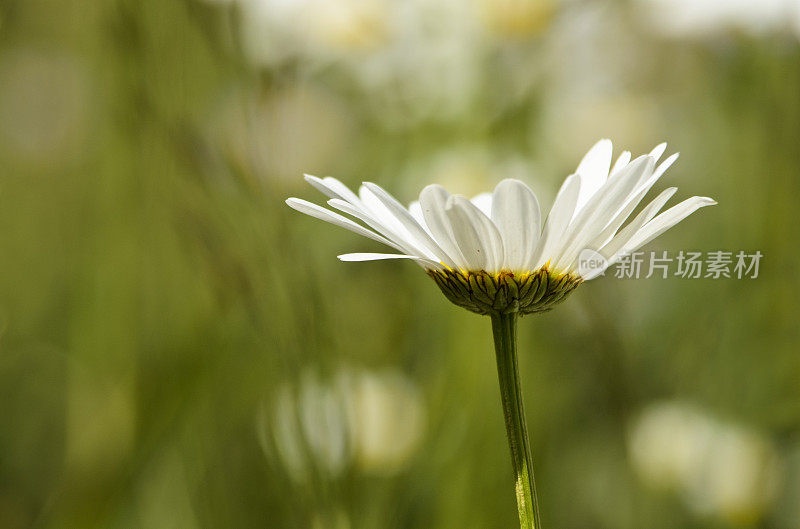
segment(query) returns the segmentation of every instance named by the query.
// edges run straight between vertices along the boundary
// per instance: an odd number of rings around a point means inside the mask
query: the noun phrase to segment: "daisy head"
[[[534,192],[522,181],[511,179],[501,181],[492,192],[471,198],[451,194],[441,186],[429,185],[422,190],[418,200],[406,207],[378,185],[365,181],[356,194],[335,178],[306,175],[306,180],[329,198],[326,208],[298,198],[289,198],[286,204],[298,211],[340,226],[390,247],[400,253],[351,253],[338,256],[341,261],[366,261],[388,259],[409,259],[424,268],[451,301],[478,314],[515,313],[526,314],[547,311],[563,299],[583,281],[597,277],[622,256],[633,252],[702,207],[717,203],[708,197],[692,197],[659,213],[678,188],[667,188],[630,218],[650,189],[679,156],[675,153],[659,163],[667,144],[660,144],[648,154],[631,159],[631,152],[624,151],[612,166],[612,146],[610,140],[601,140],[590,149],[574,173],[565,179],[545,219]],[[584,268],[581,264],[588,251],[594,258],[594,266]]]

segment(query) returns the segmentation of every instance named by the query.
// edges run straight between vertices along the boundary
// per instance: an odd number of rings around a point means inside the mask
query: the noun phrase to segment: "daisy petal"
[[[708,197],[700,197],[696,196],[688,199],[667,210],[654,218],[644,226],[641,230],[637,232],[625,246],[624,251],[629,252],[634,251],[652,240],[683,220],[697,210],[703,207],[717,204],[716,201]]]
[[[394,232],[400,234],[409,241],[413,241],[413,237],[404,226],[376,195],[369,190],[366,186],[362,185],[359,189],[359,198],[361,205],[365,212],[377,221]]]
[[[609,264],[615,261],[618,253],[635,234],[656,215],[677,190],[676,186],[665,190],[661,193],[652,201],[621,231],[610,240],[599,252],[609,259]]]
[[[362,184],[359,190],[359,196],[365,210],[366,214],[374,218],[374,221],[378,223],[393,236],[394,240],[401,241],[405,246],[414,250],[402,252],[439,261],[440,257],[435,255],[423,245],[421,243],[373,192]]]
[[[557,269],[569,269],[582,250],[597,236],[597,230],[603,231],[595,226],[605,227],[622,205],[624,201],[642,175],[652,173],[654,162],[650,156],[642,156],[633,161],[604,185],[602,190],[592,197],[581,212],[574,218],[564,237],[564,241],[559,250],[554,249],[552,256]]]
[[[360,220],[392,243],[391,246],[402,252],[414,255],[418,255],[423,252],[410,242],[407,237],[399,234],[366,212],[355,205],[342,199],[334,198],[326,202],[332,207],[350,215]]]
[[[335,178],[331,177],[319,178],[313,175],[305,174],[304,179],[311,185],[330,198],[338,198],[355,204],[359,204],[358,197],[344,184]]]
[[[449,253],[446,248],[441,245],[433,236],[424,219],[424,216],[422,212],[422,208],[418,200],[410,203],[408,208],[409,212],[425,231],[436,241],[449,256]]]
[[[612,142],[606,138],[597,142],[584,157],[576,170],[576,174],[580,175],[581,182],[580,191],[575,211],[580,211],[592,195],[599,190],[608,178],[612,155]]]
[[[504,258],[503,243],[499,232],[490,219],[465,197],[454,195],[449,198],[445,211],[451,223],[454,238],[467,262],[469,269],[474,270],[485,270],[491,272],[499,270],[502,266]]]
[[[615,217],[595,239],[587,245],[587,248],[594,249],[600,248],[609,242],[632,212],[638,205],[649,190],[652,184],[648,184],[640,187],[617,214]],[[664,204],[678,188],[674,187],[665,191],[662,195],[668,194],[665,199]],[[648,180],[654,180],[653,176]],[[650,220],[649,218],[645,222]]]
[[[540,232],[541,213],[538,201],[532,190],[520,180],[507,179],[500,182],[495,189],[492,202],[491,218],[501,234],[505,251],[505,260],[504,267],[513,270],[526,270],[536,248]]]
[[[467,200],[463,197],[457,196],[453,198],[457,206],[466,210],[475,224],[486,248],[488,249],[488,255],[489,261],[487,270],[492,272],[498,271],[504,267],[505,255],[504,245],[501,234],[491,218],[482,211],[471,200]]]
[[[349,262],[366,261],[390,259],[419,259],[418,257],[409,255],[399,254],[373,253],[350,253],[337,256],[338,260]]]
[[[648,155],[654,158],[655,162],[659,162],[658,161],[665,151],[667,146],[667,142],[663,142],[652,149],[652,151]]]
[[[629,163],[631,159],[631,151],[623,151],[618,158],[613,167],[610,174],[613,174],[625,167]]]
[[[411,255],[399,254],[371,253],[350,253],[337,256],[338,259],[344,262],[359,262],[381,260],[403,259],[407,259],[415,261],[423,267],[429,269],[443,269],[442,264],[426,259]]]
[[[603,230],[587,247],[593,249],[598,248],[608,243],[610,239],[614,236],[619,228],[627,219],[632,211],[636,208],[646,194],[664,173],[677,159],[679,155],[675,153],[668,158],[657,167],[651,176],[647,178],[647,172],[644,172],[640,178],[636,188],[631,194],[624,205],[617,212],[614,217]]]
[[[409,212],[415,220],[419,223],[421,227],[426,228],[425,222],[422,213],[422,209],[418,200],[417,201],[413,201],[409,204],[408,209]]]
[[[439,260],[450,266],[456,265],[443,249],[433,240],[408,211],[408,210],[386,191],[378,185],[368,182],[364,182],[364,186],[375,195],[403,225],[408,231],[414,239],[418,243],[429,251]]]
[[[552,253],[552,249],[558,245],[574,213],[581,184],[580,175],[574,174],[566,178],[557,195],[545,224],[544,229],[531,262],[533,264],[532,269],[542,266],[548,262]]]
[[[324,184],[323,179],[309,174],[304,174],[304,179],[315,188],[321,192],[329,198],[341,198],[340,196],[326,185]]]
[[[481,193],[471,199],[471,202],[483,213],[488,217],[492,218],[491,217],[493,197],[492,193]]]
[[[287,205],[300,212],[324,221],[337,225],[386,245],[393,246],[393,244],[385,238],[340,215],[320,206],[304,200],[296,198],[290,198],[285,201]]]
[[[673,164],[679,157],[679,153],[674,153],[666,159],[657,167],[652,176],[656,180],[662,176]]]
[[[458,268],[464,269],[468,268],[467,262],[453,236],[453,230],[449,217],[445,212],[450,194],[440,185],[428,185],[421,191],[419,201],[425,223],[434,239],[453,260]]]

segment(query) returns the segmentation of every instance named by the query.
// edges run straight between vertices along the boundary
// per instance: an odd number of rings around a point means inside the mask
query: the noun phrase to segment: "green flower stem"
[[[501,397],[515,480],[516,498],[521,529],[540,529],[540,519],[535,488],[531,453],[527,430],[524,408],[519,376],[516,330],[518,317],[516,313],[509,314],[495,314],[491,316]]]

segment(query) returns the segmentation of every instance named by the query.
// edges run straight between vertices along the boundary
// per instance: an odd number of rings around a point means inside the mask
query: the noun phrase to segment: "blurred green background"
[[[755,2],[656,0],[613,2],[537,0],[235,0],[111,1],[3,0],[0,14],[0,528],[476,528],[510,528],[517,524],[511,472],[499,400],[489,321],[449,305],[432,282],[411,263],[340,263],[335,254],[379,250],[377,244],[294,213],[282,203],[288,195],[322,201],[301,174],[334,175],[350,185],[374,180],[408,203],[425,184],[436,182],[467,196],[488,190],[504,177],[523,178],[548,206],[561,182],[595,141],[605,136],[637,155],[664,140],[683,155],[660,186],[679,185],[679,197],[704,194],[719,200],[645,249],[763,252],[758,279],[600,279],[585,285],[553,312],[521,320],[520,332],[524,389],[545,528],[800,528],[800,255],[797,207],[800,188],[800,8],[794,0]]]

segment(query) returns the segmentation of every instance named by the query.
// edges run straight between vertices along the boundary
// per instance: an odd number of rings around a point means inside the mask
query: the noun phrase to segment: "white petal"
[[[413,244],[413,240],[402,226],[398,226],[396,222],[388,225],[381,220],[381,216],[375,214],[371,208],[346,186],[338,180],[332,177],[319,178],[312,175],[306,174],[304,179],[324,194],[332,198],[327,202],[331,206],[360,220],[394,243],[393,247],[403,252],[422,256],[425,252]],[[385,217],[391,217],[381,203],[373,196],[373,204],[377,204],[386,213]]]
[[[649,178],[646,178],[642,183],[642,179],[647,176],[648,172],[643,172],[639,180],[641,182],[626,200],[626,202],[618,211],[613,218],[604,229],[587,247],[592,249],[601,247],[607,243],[625,221],[651,188],[678,157],[678,153],[675,153],[660,164]]]
[[[638,205],[650,189],[651,184],[640,187],[633,195],[615,217],[595,239],[587,245],[587,248],[594,249],[598,249],[604,246],[613,238],[617,231]],[[656,200],[663,198],[663,202],[659,209],[674,193],[677,189],[675,186],[662,192]],[[648,218],[646,222],[651,219]]]
[[[401,234],[407,239],[412,240],[413,238],[406,228],[402,224],[383,203],[374,193],[362,184],[359,189],[359,198],[365,211],[383,224],[390,228],[397,233]]]
[[[450,194],[440,185],[429,185],[424,188],[420,194],[420,203],[425,223],[433,237],[443,250],[451,257],[458,268],[465,269],[469,268],[468,264],[454,238],[453,231],[449,217],[445,212]]]
[[[471,201],[476,207],[488,217],[491,217],[493,196],[492,194],[487,192],[488,193],[482,193],[472,198]]]
[[[428,234],[430,236],[438,243],[433,236],[424,219],[424,216],[422,212],[422,208],[418,200],[410,203],[408,208],[409,212],[420,225]],[[449,256],[449,253],[446,248],[440,245],[440,246]]]
[[[339,198],[355,204],[359,203],[358,197],[345,185],[338,180],[332,177],[319,178],[305,173],[304,177],[307,182],[330,198]]]
[[[339,198],[339,195],[332,190],[325,184],[321,178],[308,174],[304,174],[304,179],[310,184],[329,198]]]
[[[411,255],[397,254],[373,253],[350,253],[337,256],[340,261],[347,262],[359,262],[380,260],[401,259],[406,259],[413,260],[420,264],[425,268],[442,269],[440,264],[430,260]]]
[[[652,156],[657,163],[658,161],[665,151],[667,144],[666,142],[660,144],[653,148],[653,149],[649,154],[649,156]]]
[[[404,226],[419,244],[429,251],[434,260],[443,262],[449,266],[455,266],[455,264],[443,249],[433,240],[408,211],[405,207],[381,187],[375,184],[365,181],[364,186],[374,194]]]
[[[364,210],[367,215],[371,217],[392,235],[392,240],[401,241],[406,247],[413,248],[413,251],[405,251],[403,252],[431,259],[439,259],[434,255],[413,235],[409,231],[405,226],[371,190],[362,184],[359,190],[359,196]],[[386,235],[385,231],[379,230],[380,231]]]
[[[423,256],[424,252],[412,243],[407,237],[397,233],[374,217],[368,212],[351,203],[338,198],[334,198],[326,202],[331,206],[360,220],[391,242],[391,246],[402,252],[413,255]]]
[[[408,211],[417,222],[424,228],[426,228],[424,218],[422,214],[422,209],[420,205],[419,201],[412,201],[408,207]]]
[[[637,189],[641,186],[648,184],[652,186],[679,157],[679,153],[674,153],[661,163],[656,168],[652,173],[646,173],[642,174],[636,187]]]
[[[643,173],[648,174],[652,173],[654,162],[650,156],[641,156],[629,164],[606,183],[589,201],[584,208],[573,220],[564,236],[564,241],[559,250],[553,249],[553,261],[557,269],[568,269],[578,256],[581,250],[585,248],[612,219],[614,214],[620,209]]]
[[[319,219],[345,228],[353,232],[389,246],[393,246],[393,244],[385,238],[357,224],[349,219],[320,206],[298,198],[290,198],[285,201],[287,205],[300,212]]]
[[[523,270],[527,268],[536,248],[540,233],[541,212],[537,198],[529,187],[519,180],[507,179],[500,182],[495,188],[492,203],[491,217],[501,235],[505,252],[505,260],[504,267],[513,270]]]
[[[625,245],[624,252],[630,252],[635,250],[652,240],[683,220],[698,209],[707,206],[714,205],[718,202],[708,197],[699,197],[695,196],[690,198],[667,210],[654,218],[632,237],[630,241]]]
[[[557,247],[574,213],[580,189],[581,183],[579,175],[573,174],[566,178],[557,195],[545,224],[543,232],[533,256],[531,269],[536,269],[551,260],[552,250]]]
[[[608,177],[612,156],[612,142],[606,138],[596,143],[583,158],[575,172],[581,177],[580,191],[575,211],[580,211],[594,193],[604,184]]]
[[[390,259],[418,259],[418,257],[409,255],[399,254],[373,253],[350,253],[337,256],[341,261],[350,262],[366,261]]]
[[[653,178],[657,179],[661,177],[673,164],[679,157],[679,153],[674,153],[662,162],[656,169],[653,174]]]
[[[445,211],[450,221],[453,231],[454,238],[467,262],[468,270],[485,270],[491,272],[499,271],[502,267],[504,258],[504,252],[502,240],[499,232],[493,222],[465,197],[454,195],[449,198]]]
[[[618,253],[641,228],[653,218],[673,195],[677,191],[677,187],[672,187],[665,190],[646,206],[642,210],[625,228],[612,238],[599,252],[609,259],[609,264],[615,262]]]
[[[611,173],[612,174],[620,170],[626,166],[630,162],[631,158],[631,151],[623,151],[620,155],[612,168]]]

